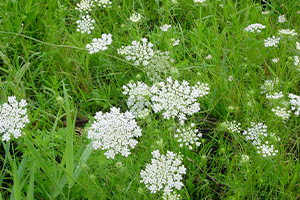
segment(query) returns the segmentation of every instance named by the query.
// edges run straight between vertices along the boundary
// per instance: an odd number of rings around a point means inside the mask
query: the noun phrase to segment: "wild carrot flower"
[[[286,21],[285,16],[286,15],[282,15],[278,17],[278,22],[280,23],[284,23]]]
[[[92,9],[95,5],[94,6],[94,1],[92,0],[81,0],[81,2],[76,4],[78,5],[75,7],[75,9],[81,11],[79,12],[84,12],[89,13],[87,12],[92,11]]]
[[[173,38],[171,38],[171,40],[169,41],[171,41],[170,45],[175,46],[179,45],[180,41],[179,39],[177,40]]]
[[[145,118],[149,113],[150,112],[148,108],[150,103],[149,104],[150,96],[150,92],[149,88],[146,84],[141,82],[137,82],[137,84],[135,83],[130,83],[126,85],[123,86],[124,91],[123,94],[129,95],[129,98],[127,100],[127,105],[130,109],[130,112],[135,116],[141,118]]]
[[[299,56],[294,56],[294,64],[295,66],[299,66],[300,60],[299,61]]]
[[[174,136],[180,144],[179,147],[188,146],[190,150],[192,150],[194,145],[199,146],[200,146],[201,142],[199,140],[202,136],[202,134],[200,133],[198,133],[198,129],[194,129],[195,125],[193,122],[191,125],[187,127],[183,127],[179,128],[176,130],[176,134]]]
[[[272,47],[273,46],[278,47],[277,43],[278,44],[280,40],[279,36],[277,39],[275,36],[271,36],[273,37],[270,37],[264,40],[264,43],[265,47]]]
[[[292,111],[290,111],[285,108],[277,106],[274,110],[274,108],[272,108],[272,113],[273,111],[275,115],[283,119],[284,120],[288,119],[290,115],[290,112]]]
[[[194,0],[195,3],[203,3],[207,0]]]
[[[27,106],[27,101],[22,99],[20,102],[17,101],[15,96],[11,96],[9,97],[8,98],[8,103],[4,103],[3,105],[0,105],[0,134],[4,134],[2,136],[2,141],[4,141],[8,142],[11,138],[12,136],[16,139],[20,137],[22,133],[22,131],[21,131],[29,121],[28,116],[26,113],[28,108],[24,108]]]
[[[258,149],[257,153],[262,154],[263,157],[271,156],[275,156],[277,154],[275,153],[279,153],[277,152],[279,151],[274,149],[274,145],[268,145],[268,141],[266,141],[265,144],[260,145],[256,147]]]
[[[296,49],[300,51],[300,43],[298,42],[294,43],[296,44]]]
[[[96,53],[100,51],[105,51],[112,42],[112,35],[110,34],[102,34],[102,37],[100,38],[95,38],[93,39],[91,44],[87,44],[86,47],[89,51],[90,54]]]
[[[296,116],[299,116],[300,112],[300,96],[292,94],[289,94],[290,101],[289,102],[291,106],[291,110],[293,111]]]
[[[82,33],[86,33],[85,32],[89,34],[92,32],[90,31],[94,29],[93,23],[94,25],[95,21],[94,19],[91,19],[90,15],[84,15],[81,20],[77,20],[76,22],[78,25],[77,31]]]
[[[107,151],[103,154],[109,159],[110,158],[114,159],[115,155],[120,153],[122,156],[126,157],[131,154],[129,148],[134,149],[138,142],[138,141],[133,138],[142,136],[142,133],[140,128],[137,124],[135,120],[135,116],[131,113],[127,111],[124,113],[120,113],[120,109],[113,107],[110,112],[103,114],[101,111],[96,113],[95,120],[88,132],[88,138],[92,140],[94,149],[101,149]]]
[[[246,27],[245,30],[246,32],[259,33],[261,32],[261,30],[266,28],[266,26],[258,23],[254,23],[256,24],[252,24]]]
[[[161,30],[165,32],[169,30],[168,29],[172,26],[171,25],[165,24],[161,27],[160,28]]]
[[[104,8],[109,7],[110,7],[112,3],[110,0],[96,0],[94,1],[99,4],[97,5]]]
[[[290,30],[291,29],[283,29],[279,30],[279,32],[280,35],[285,35],[296,36],[297,34],[294,29]]]
[[[150,90],[152,94],[151,97],[151,102],[152,100],[151,107],[155,113],[162,112],[163,117],[166,119],[174,118],[178,118],[182,125],[187,118],[187,115],[192,115],[200,110],[200,105],[197,101],[197,99],[204,96],[208,94],[209,89],[208,85],[199,82],[194,86],[191,87],[188,82],[184,80],[181,85],[177,80],[173,81],[171,77],[168,77],[166,82],[159,82],[157,85],[153,85]]]
[[[118,49],[118,54],[126,56],[126,60],[129,61],[133,61],[134,63],[134,65],[138,65],[142,64],[143,66],[147,66],[150,62],[150,60],[154,54],[154,50],[152,49],[153,45],[151,42],[147,42],[149,41],[145,38],[143,38],[142,37],[141,42],[135,41],[132,42],[131,45],[124,47],[123,45],[122,47]]]
[[[182,175],[186,173],[186,169],[182,163],[182,157],[176,154],[171,151],[167,151],[167,155],[161,155],[159,151],[160,150],[156,150],[151,153],[153,157],[151,160],[151,164],[147,164],[145,170],[141,170],[141,179],[142,177],[141,183],[144,183],[151,193],[155,193],[162,190],[165,195],[168,195],[172,193],[174,188],[180,190],[183,186],[182,179]]]

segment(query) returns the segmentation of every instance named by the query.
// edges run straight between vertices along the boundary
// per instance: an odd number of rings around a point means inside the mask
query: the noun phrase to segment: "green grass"
[[[174,4],[170,1],[119,0],[113,1],[111,8],[94,10],[91,14],[97,24],[91,35],[77,33],[76,28],[76,21],[81,15],[74,8],[79,1],[67,0],[63,1],[41,0],[2,0],[0,4],[0,104],[6,102],[8,96],[15,96],[19,99],[27,99],[30,122],[23,131],[27,134],[17,140],[0,144],[0,199],[160,199],[162,193],[151,194],[144,184],[140,184],[140,172],[151,159],[151,151],[158,149],[165,154],[169,150],[184,154],[184,164],[188,171],[184,178],[184,187],[179,192],[184,199],[300,199],[299,131],[300,119],[294,115],[285,122],[275,117],[271,110],[271,105],[259,91],[265,80],[277,77],[279,81],[278,88],[285,93],[300,95],[300,72],[294,65],[292,57],[300,54],[295,49],[295,42],[299,41],[300,2],[296,0],[270,0],[266,8],[271,13],[267,15],[262,15],[262,6],[250,0],[241,1],[229,0],[207,0],[206,7],[189,0],[177,0],[178,4]],[[117,49],[143,37],[148,38],[154,45],[155,50],[170,51],[179,73],[171,75],[178,80],[188,80],[193,86],[198,81],[208,83],[211,89],[209,95],[201,100],[201,111],[190,118],[195,123],[203,136],[201,146],[191,151],[187,148],[180,148],[176,140],[172,135],[177,125],[176,120],[164,120],[160,114],[151,113],[147,120],[137,119],[143,133],[137,146],[127,158],[118,155],[114,160],[108,160],[101,150],[92,150],[91,144],[87,136],[87,132],[93,121],[93,117],[97,111],[107,112],[112,107],[120,107],[122,112],[128,110],[122,87],[130,81],[142,81],[149,85],[153,84],[143,69],[135,66],[117,54]],[[276,134],[282,140],[275,145],[279,152],[275,157],[265,158],[258,154],[251,143],[242,134],[233,134],[223,129],[220,124],[227,120],[241,122],[243,130],[250,126],[250,122],[263,122],[268,126],[268,130]],[[84,48],[94,37],[101,37],[101,33],[112,33],[114,42],[106,51],[90,55]],[[278,34],[279,29],[294,29],[299,34],[291,39],[282,38],[278,48],[265,48],[263,39]],[[254,23],[266,24],[266,29],[259,34],[246,33],[243,28]],[[142,20],[137,23],[130,22],[129,17],[134,11],[142,14]],[[175,47],[169,45],[171,37],[180,39],[180,45]],[[163,32],[158,28],[164,24],[171,24],[172,28],[167,32]],[[241,162],[241,154],[249,155],[250,161],[245,163]],[[287,22],[279,24],[278,15],[286,15]],[[272,63],[271,58],[280,58],[279,63]],[[204,59],[208,54],[213,55],[211,60]],[[232,75],[233,81],[227,81]]]

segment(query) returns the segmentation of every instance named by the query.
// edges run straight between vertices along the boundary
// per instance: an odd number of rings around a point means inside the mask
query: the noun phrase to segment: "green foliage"
[[[76,20],[81,16],[74,8],[79,1],[27,0],[2,0],[0,6],[0,104],[6,102],[7,97],[13,95],[27,100],[29,117],[31,122],[25,129],[26,134],[17,140],[0,144],[0,199],[151,199],[161,199],[161,193],[151,194],[144,185],[140,183],[140,172],[151,159],[151,151],[158,149],[164,153],[168,150],[183,154],[187,173],[184,179],[184,187],[179,194],[185,199],[299,199],[300,150],[299,137],[300,119],[295,116],[285,123],[270,114],[270,106],[260,91],[260,87],[266,79],[278,78],[282,92],[299,94],[300,73],[290,58],[298,53],[294,50],[295,41],[300,42],[299,35],[293,39],[282,39],[278,48],[265,48],[263,40],[284,28],[294,29],[299,32],[300,4],[299,0],[270,0],[266,6],[270,14],[262,15],[263,6],[251,0],[238,1],[234,0],[207,0],[206,7],[189,0],[178,0],[176,5],[172,1],[120,0],[113,1],[112,8],[94,10],[91,14],[97,25],[91,35],[81,34],[76,31]],[[113,106],[121,108],[122,112],[127,111],[126,98],[122,93],[122,86],[133,80],[152,84],[145,71],[133,65],[117,55],[117,49],[143,37],[148,38],[154,45],[155,49],[172,52],[171,57],[176,61],[174,65],[179,71],[175,78],[188,81],[193,85],[198,81],[208,83],[211,89],[210,94],[201,101],[201,111],[193,116],[192,120],[203,135],[201,146],[191,151],[187,148],[180,148],[173,134],[178,124],[173,120],[165,120],[158,114],[153,113],[144,120],[137,120],[144,132],[137,146],[127,158],[118,156],[113,160],[107,160],[102,151],[93,151],[92,144],[87,138],[87,133],[96,112],[101,111],[106,112]],[[252,122],[264,122],[272,132],[276,133],[281,139],[277,144],[278,154],[270,158],[265,158],[258,154],[252,145],[245,140],[242,134],[234,134],[222,129],[220,123],[235,120],[242,123],[242,128],[246,128]],[[89,55],[84,46],[94,38],[99,38],[102,33],[111,33],[114,41],[107,51]],[[261,23],[267,26],[263,32],[256,35],[245,32],[243,28],[254,23]],[[143,19],[137,23],[130,22],[129,17],[134,12],[140,13]],[[172,28],[167,32],[163,32],[158,28],[164,24],[172,24]],[[180,40],[180,45],[175,47],[169,44],[172,37]],[[278,16],[284,14],[288,20],[283,24],[278,23]],[[250,156],[250,162],[240,162],[243,154]],[[272,63],[272,58],[279,58],[279,63]],[[205,59],[210,54],[212,59]]]

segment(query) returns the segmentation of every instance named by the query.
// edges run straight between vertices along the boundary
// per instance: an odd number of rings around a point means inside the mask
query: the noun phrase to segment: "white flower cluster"
[[[172,64],[174,61],[174,60],[170,58],[169,53],[168,51],[162,52],[158,50],[159,51],[155,51],[153,56],[150,61],[149,65],[145,66],[145,71],[147,72],[147,76],[149,77],[151,81],[158,81],[163,78],[164,78],[173,71],[174,72],[178,69],[176,68],[171,66],[171,62]]]
[[[155,193],[162,190],[164,194],[168,195],[172,193],[174,189],[180,190],[183,186],[182,179],[182,175],[186,173],[186,169],[183,164],[181,166],[182,161],[182,157],[176,154],[171,151],[167,151],[167,155],[161,155],[158,149],[152,152],[153,157],[151,160],[151,164],[147,164],[145,170],[141,170],[141,176],[142,180],[140,182],[145,184],[148,189],[149,189],[151,193]]]
[[[133,13],[130,18],[131,21],[133,22],[137,22],[141,20],[141,14],[137,13],[138,14]]]
[[[265,124],[261,123],[257,123],[251,122],[251,127],[250,127],[242,133],[246,136],[246,140],[248,140],[252,141],[252,144],[256,146],[259,145],[261,145],[261,139],[262,139],[268,136],[267,126]]]
[[[86,47],[89,51],[90,54],[96,53],[100,51],[105,51],[112,42],[112,35],[110,34],[102,34],[102,37],[100,38],[95,38],[93,39],[91,44],[87,44]]]
[[[156,85],[153,85],[150,90],[152,94],[151,97],[151,107],[155,113],[162,112],[163,117],[166,119],[174,118],[178,118],[182,125],[187,118],[187,115],[192,115],[200,110],[200,105],[197,101],[197,99],[204,96],[208,94],[209,89],[208,85],[199,82],[194,86],[190,87],[188,82],[184,80],[181,85],[177,80],[173,81],[171,77],[168,77],[166,82],[160,82]]]
[[[296,49],[299,50],[300,50],[300,43],[298,42],[294,43],[296,44]]]
[[[131,45],[124,47],[123,45],[122,47],[118,49],[118,54],[125,56],[127,61],[133,61],[136,66],[140,65],[141,63],[143,66],[147,66],[150,62],[151,57],[152,58],[154,54],[154,50],[152,49],[153,45],[150,41],[148,44],[148,40],[146,38],[142,38],[141,41],[141,42],[136,41],[132,41]]]
[[[277,106],[274,110],[274,108],[272,108],[272,112],[274,112],[276,116],[277,116],[283,119],[284,120],[288,119],[290,115],[291,111],[287,110],[286,108]]]
[[[141,82],[137,82],[137,84],[135,83],[130,83],[126,85],[123,86],[124,91],[123,94],[129,95],[129,98],[127,100],[127,105],[130,109],[130,112],[134,115],[139,118],[145,118],[149,113],[150,112],[148,108],[149,106],[150,93],[149,88],[146,84]]]
[[[257,151],[258,153],[263,155],[263,157],[271,156],[275,156],[278,152],[279,151],[274,149],[274,145],[268,145],[268,141],[266,141],[265,144],[263,144],[259,146],[257,146],[258,151]]]
[[[291,29],[283,29],[279,30],[279,32],[280,35],[285,35],[296,36],[297,34],[294,29],[290,30]]]
[[[278,22],[280,23],[284,23],[286,21],[285,16],[286,15],[282,15],[278,17]]]
[[[0,134],[4,134],[2,136],[2,140],[7,142],[11,139],[11,135],[12,136],[16,139],[20,137],[22,132],[21,129],[23,129],[27,123],[29,123],[28,115],[26,114],[27,110],[26,105],[27,107],[27,101],[22,99],[20,102],[17,101],[15,96],[12,96],[8,97],[8,103],[4,103],[3,105],[0,105]]]
[[[194,0],[195,3],[203,3],[207,0]]]
[[[295,66],[299,66],[300,63],[299,56],[294,56],[294,64]]]
[[[260,89],[261,89],[261,94],[265,94],[267,99],[278,99],[284,97],[284,94],[283,96],[282,91],[278,91],[276,88],[276,86],[279,82],[280,81],[276,78],[273,80],[265,80],[264,84],[262,85]]]
[[[84,12],[88,13],[88,12],[92,11],[92,9],[95,5],[94,6],[94,1],[92,0],[83,0],[79,3],[77,3],[77,7],[76,5],[75,9],[81,11],[79,12]]]
[[[235,120],[231,122],[228,122],[228,121],[224,123],[224,127],[228,128],[226,129],[233,133],[240,133],[241,131],[241,123],[237,123]]]
[[[291,110],[293,111],[296,116],[299,116],[300,112],[300,96],[295,95],[293,94],[289,94],[290,101],[289,102],[291,106]]]
[[[119,153],[123,156],[127,157],[131,153],[129,147],[133,149],[137,145],[138,141],[133,138],[136,137],[140,137],[142,134],[140,127],[136,123],[134,115],[127,111],[124,113],[120,113],[120,109],[113,107],[110,112],[103,114],[101,111],[96,113],[95,120],[88,132],[88,138],[92,140],[94,149],[98,149],[107,150],[104,154],[108,158],[114,159],[115,155]]]
[[[269,93],[266,94],[266,98],[269,99],[278,99],[284,97],[284,94],[283,96],[282,91],[279,92]]]
[[[181,198],[181,196],[175,192],[173,192],[169,194],[164,194],[162,197],[163,200],[180,200]]]
[[[242,154],[241,157],[241,162],[248,162],[250,158],[249,157],[248,155]]]
[[[97,5],[100,7],[107,8],[105,7],[110,7],[112,3],[110,0],[96,0],[94,1],[99,4]]]
[[[263,143],[263,142],[268,135],[267,127],[265,124],[261,123],[257,123],[251,122],[251,127],[250,127],[245,131],[242,134],[246,136],[246,140],[250,140],[254,146],[258,149],[258,153],[263,155],[264,157],[273,155],[274,157],[278,151],[279,150],[274,150],[274,146],[273,145],[269,146],[267,141]],[[271,136],[275,137],[273,133],[270,133],[270,137]]]
[[[245,30],[246,32],[259,33],[261,32],[261,30],[266,28],[266,26],[258,23],[254,23],[256,24],[252,24],[246,27]]]
[[[266,39],[264,39],[264,43],[265,47],[272,47],[273,46],[278,47],[277,43],[278,44],[280,40],[280,37],[276,38],[277,37],[273,36],[271,37],[270,37]]]
[[[180,41],[179,39],[176,40],[175,38],[171,38],[170,42],[171,40],[170,45],[175,46],[179,45]]]
[[[174,137],[179,139],[177,140],[180,144],[179,147],[188,146],[191,151],[193,149],[193,145],[200,146],[201,142],[199,140],[202,136],[202,134],[200,132],[198,135],[198,129],[194,129],[195,125],[193,122],[191,125],[185,128],[178,128],[176,131],[176,135],[175,133]]]
[[[168,31],[169,28],[171,28],[171,25],[165,24],[161,27],[160,28],[161,30],[165,32]]]
[[[90,31],[94,29],[94,25],[92,25],[96,22],[95,21],[94,19],[91,19],[90,15],[86,15],[82,16],[81,20],[77,20],[76,22],[78,25],[77,31],[82,33],[86,33],[85,32],[89,34],[92,32]]]

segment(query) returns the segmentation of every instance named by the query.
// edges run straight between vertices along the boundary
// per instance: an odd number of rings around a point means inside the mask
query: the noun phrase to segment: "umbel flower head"
[[[27,101],[22,99],[20,102],[17,101],[15,96],[11,96],[9,97],[8,98],[8,103],[4,103],[3,105],[0,105],[0,134],[4,134],[2,136],[2,141],[9,141],[12,135],[16,139],[20,137],[22,133],[21,129],[25,127],[25,125],[30,122],[26,113],[28,108],[24,108],[27,106]]]
[[[94,25],[92,25],[96,22],[95,21],[94,19],[91,19],[90,15],[86,15],[82,16],[81,20],[77,20],[76,22],[78,25],[77,31],[82,33],[86,33],[85,32],[89,34],[92,32],[90,31],[94,29]]]
[[[127,111],[124,113],[120,113],[120,109],[113,107],[110,112],[103,114],[101,111],[96,113],[95,120],[88,132],[88,138],[92,140],[94,149],[98,149],[107,150],[104,154],[108,158],[114,159],[115,155],[120,153],[121,155],[126,157],[131,154],[129,148],[133,148],[137,145],[138,141],[133,138],[136,137],[140,137],[142,134],[140,127],[137,124],[135,120],[135,116],[131,113]]]
[[[94,6],[94,1],[92,0],[81,0],[81,2],[76,4],[78,5],[75,7],[75,9],[81,11],[79,12],[84,12],[89,13],[87,12],[92,11],[92,9],[95,5]]]
[[[198,133],[198,129],[194,128],[195,126],[195,125],[193,122],[190,126],[186,127],[179,128],[176,130],[176,134],[174,136],[180,144],[179,147],[188,146],[190,150],[192,150],[194,145],[199,146],[200,146],[201,142],[199,140],[202,136],[202,134],[200,133]]]
[[[132,41],[131,45],[125,47],[123,46],[119,49],[118,50],[118,54],[126,56],[126,60],[129,61],[133,61],[136,66],[140,65],[141,63],[143,66],[147,66],[150,62],[150,60],[154,54],[153,48],[152,50],[153,45],[150,41],[148,44],[148,40],[146,38],[142,38],[141,41],[141,42],[136,41]]]
[[[100,38],[95,38],[93,39],[91,44],[87,44],[86,47],[89,51],[90,54],[96,53],[100,51],[105,51],[112,42],[112,35],[110,34],[102,34],[102,37]]]
[[[196,101],[201,97],[208,94],[209,89],[208,85],[199,82],[194,86],[190,86],[188,82],[184,80],[181,85],[177,80],[173,81],[171,77],[168,77],[166,82],[160,82],[156,85],[153,85],[150,90],[152,94],[151,97],[151,102],[152,100],[151,107],[155,113],[162,112],[162,114],[165,119],[178,118],[182,125],[187,118],[187,115],[192,115],[200,110],[200,104]]]
[[[141,170],[141,179],[142,177],[141,183],[144,183],[151,193],[155,193],[162,190],[165,195],[169,195],[173,192],[173,188],[180,190],[183,186],[182,179],[182,175],[186,173],[186,169],[183,164],[181,166],[182,161],[182,157],[176,154],[171,151],[167,151],[167,155],[161,155],[158,149],[152,152],[153,157],[151,160],[151,164],[147,164],[145,170]]]
[[[138,83],[130,83],[126,85],[123,86],[124,91],[123,94],[129,95],[129,98],[127,100],[127,105],[130,109],[130,112],[134,115],[139,118],[145,118],[149,113],[150,112],[148,108],[149,106],[150,93],[149,88],[146,84],[141,82],[136,82]]]
[[[252,24],[246,27],[245,30],[246,32],[259,33],[261,32],[261,29],[265,29],[266,27],[267,26],[257,23],[253,24]]]

